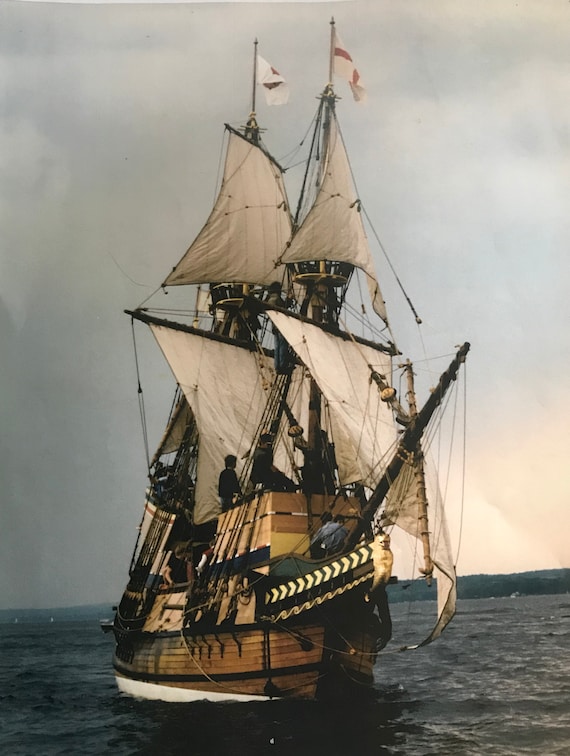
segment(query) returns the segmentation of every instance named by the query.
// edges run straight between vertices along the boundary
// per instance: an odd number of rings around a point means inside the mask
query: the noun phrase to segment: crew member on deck
[[[236,455],[227,455],[225,458],[225,469],[220,473],[218,487],[218,491],[222,512],[225,512],[233,506],[234,502],[234,497],[241,494],[241,490],[235,469],[237,461]]]
[[[169,498],[172,492],[174,483],[172,472],[164,463],[158,462],[153,475],[151,475],[151,480],[153,484],[155,494],[160,501]]]
[[[344,515],[337,514],[332,521],[330,513],[324,512],[321,518],[323,524],[312,540],[310,549],[312,558],[322,558],[337,553],[341,548],[348,533],[348,531],[344,524],[345,520]]]
[[[323,535],[326,531],[325,527],[328,523],[332,523],[332,514],[328,511],[323,512],[320,518],[321,522],[321,526],[313,537],[310,542],[310,554],[313,559],[319,559],[324,557],[325,553],[322,539]]]
[[[293,365],[288,344],[286,340],[274,324],[272,328],[274,335],[274,363],[277,374],[288,374],[291,372]],[[276,281],[270,284],[266,301],[268,305],[286,308],[287,304],[282,295],[282,288],[280,283]]]
[[[251,482],[255,485],[261,484],[264,489],[274,491],[282,491],[293,492],[297,488],[296,484],[277,468],[273,463],[273,435],[270,433],[261,433],[259,444],[253,455],[253,464],[251,474]]]
[[[189,557],[189,542],[181,542],[176,544],[173,550],[163,573],[164,582],[163,587],[171,587],[176,584],[191,582],[193,570]]]

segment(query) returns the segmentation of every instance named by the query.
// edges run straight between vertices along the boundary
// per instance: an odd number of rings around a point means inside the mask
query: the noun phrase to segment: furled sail
[[[291,234],[291,219],[281,169],[263,149],[227,126],[229,137],[222,183],[215,205],[206,223],[186,253],[165,280],[163,285],[177,285],[203,283],[244,283],[269,284],[282,276],[276,268],[276,261]]]
[[[383,320],[387,320],[386,310],[374,268],[374,264],[361,217],[359,201],[354,188],[348,159],[335,118],[331,117],[327,149],[320,187],[313,205],[279,260],[286,263],[325,260],[349,262],[365,272],[374,310]]]
[[[172,370],[195,416],[199,434],[199,444],[195,498],[194,521],[199,524],[217,517],[220,511],[217,488],[219,474],[224,467],[224,457],[229,454],[237,455],[239,475],[242,457],[249,452],[258,427],[265,402],[263,372],[267,369],[267,383],[272,379],[266,357],[242,347],[169,327],[151,324],[152,331]]]
[[[437,584],[438,618],[429,636],[418,645],[426,645],[438,637],[455,614],[456,600],[456,574],[452,556],[448,527],[436,475],[432,474],[430,484],[431,491],[429,513],[429,523],[431,558],[436,570]],[[415,472],[413,464],[406,463],[400,472],[387,497],[383,520],[384,525],[393,524],[420,541],[422,537],[421,531],[425,526],[420,516]]]
[[[319,327],[277,311],[268,311],[269,317],[310,372],[328,403],[333,427],[333,437],[340,481],[343,485],[358,481],[372,489],[384,471],[384,464],[396,441],[396,435],[392,411],[387,403],[382,401],[377,386],[370,378],[372,369],[384,375],[389,383],[391,378],[391,357],[382,351],[350,340],[346,340],[325,331]]]

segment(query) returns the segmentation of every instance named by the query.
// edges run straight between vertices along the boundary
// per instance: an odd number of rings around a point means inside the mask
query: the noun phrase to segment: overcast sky
[[[468,415],[465,514],[459,574],[570,567],[569,436],[570,230],[570,6],[567,1],[360,0],[338,3],[113,5],[0,2],[0,470],[1,474],[0,607],[51,606],[118,601],[124,585],[144,498],[145,470],[130,322],[121,310],[137,305],[156,288],[205,221],[214,196],[224,121],[240,126],[250,111],[252,41],[258,36],[261,53],[289,79],[292,101],[282,108],[257,108],[266,144],[282,160],[304,136],[327,78],[329,21],[334,13],[340,35],[357,64],[370,98],[365,106],[356,105],[340,81],[338,113],[363,204],[424,324],[422,332],[428,352],[447,353],[466,339],[473,344],[467,368]],[[151,446],[158,440],[171,398],[171,375],[149,336],[138,329]],[[395,334],[414,346],[415,328],[382,255],[374,253]]]

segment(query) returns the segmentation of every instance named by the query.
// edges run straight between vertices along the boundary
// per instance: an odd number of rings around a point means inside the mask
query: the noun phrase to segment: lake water
[[[369,754],[474,755],[570,754],[570,595],[460,601],[456,618],[440,639],[424,649],[402,653],[391,643],[376,664],[376,685],[368,696],[333,706],[316,702],[212,703],[171,704],[134,700],[117,695],[111,666],[113,635],[103,635],[95,621],[0,625],[0,753],[8,756],[33,755],[143,754],[149,756],[247,754],[361,756]],[[409,627],[429,625],[428,614],[434,606],[421,602],[392,607],[395,635],[404,643]]]

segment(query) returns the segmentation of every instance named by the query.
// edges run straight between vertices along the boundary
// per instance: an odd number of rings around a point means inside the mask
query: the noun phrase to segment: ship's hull
[[[302,617],[280,623],[257,623],[225,629],[219,628],[198,633],[189,629],[158,633],[139,633],[130,640],[127,654],[124,647],[114,659],[115,673],[120,691],[137,697],[170,701],[213,700],[262,700],[272,698],[324,698],[346,693],[347,687],[369,685],[372,681],[378,635],[376,618],[369,611],[346,620],[350,606],[346,596],[333,606],[305,613]]]
[[[390,623],[384,588],[390,573],[383,568],[386,552],[379,541],[362,543],[350,551],[319,560],[284,551],[294,543],[308,550],[307,501],[303,495],[271,492],[230,510],[219,519],[216,549],[207,575],[196,577],[188,583],[156,588],[154,578],[125,591],[114,622],[116,645],[114,666],[120,691],[136,696],[167,700],[242,700],[287,697],[309,699],[345,695],[347,687],[371,684],[377,647],[386,643],[390,635]],[[335,503],[351,513],[355,501],[347,497]],[[327,499],[313,497],[312,506],[324,507]],[[233,538],[238,545],[232,551],[229,546]]]

